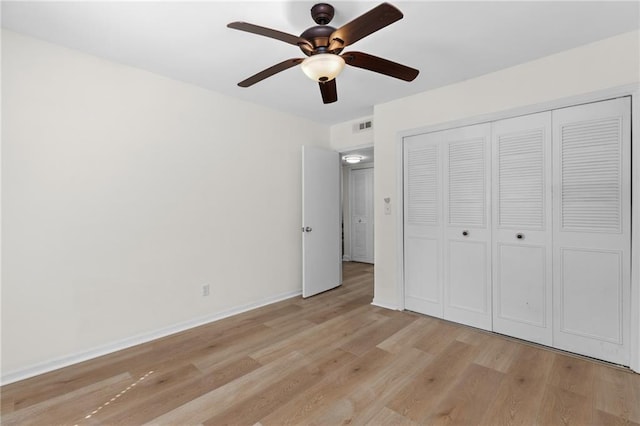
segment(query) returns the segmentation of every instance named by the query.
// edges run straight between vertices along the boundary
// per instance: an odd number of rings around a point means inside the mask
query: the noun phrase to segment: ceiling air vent
[[[356,133],[366,131],[372,129],[373,124],[372,120],[368,120],[358,123],[354,123],[353,126],[353,133]]]

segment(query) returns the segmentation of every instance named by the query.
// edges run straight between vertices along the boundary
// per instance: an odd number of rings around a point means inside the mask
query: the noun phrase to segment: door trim
[[[400,310],[405,310],[404,295],[404,211],[403,178],[404,166],[403,162],[404,138],[416,135],[489,122],[589,103],[629,96],[631,97],[631,250],[631,265],[630,360],[630,369],[640,374],[640,228],[640,148],[634,149],[636,143],[640,144],[640,85],[630,84],[525,106],[412,129],[398,132],[396,138],[396,191],[398,198],[396,220],[396,294],[397,306],[384,306],[374,300],[374,305]]]

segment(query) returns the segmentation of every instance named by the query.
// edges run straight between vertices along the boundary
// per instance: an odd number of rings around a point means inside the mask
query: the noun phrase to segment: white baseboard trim
[[[343,255],[342,261],[347,262],[351,261],[351,260],[350,256],[346,255]]]
[[[53,360],[37,364],[7,373],[3,372],[0,378],[0,385],[4,385],[25,379],[105,355],[137,345],[161,338],[173,334],[216,321],[251,310],[287,299],[301,295],[302,291],[293,291],[279,294],[213,314],[197,318],[145,333],[140,334],[78,353],[61,357]]]
[[[374,300],[370,303],[375,306],[380,307],[387,309],[394,310],[400,310],[398,306],[397,305],[379,301],[374,298]]]

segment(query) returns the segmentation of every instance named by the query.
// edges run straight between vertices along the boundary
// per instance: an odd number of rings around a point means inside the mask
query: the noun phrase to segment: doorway
[[[342,197],[342,260],[374,264],[374,258],[374,158],[374,147],[366,147],[341,153]],[[349,157],[355,157],[359,162],[348,162]]]

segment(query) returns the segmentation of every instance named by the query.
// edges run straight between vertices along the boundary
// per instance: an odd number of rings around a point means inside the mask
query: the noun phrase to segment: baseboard
[[[350,256],[346,255],[343,255],[342,261],[346,262],[350,262],[351,260]]]
[[[32,377],[95,358],[170,335],[213,322],[235,315],[280,301],[301,295],[301,291],[294,291],[273,296],[210,315],[179,323],[171,326],[140,334],[78,353],[62,357],[49,361],[32,365],[28,367],[7,373],[3,373],[0,379],[0,385],[4,385]]]
[[[383,302],[379,301],[374,298],[371,304],[375,306],[380,307],[387,309],[394,310],[400,310],[398,306],[394,304]]]

